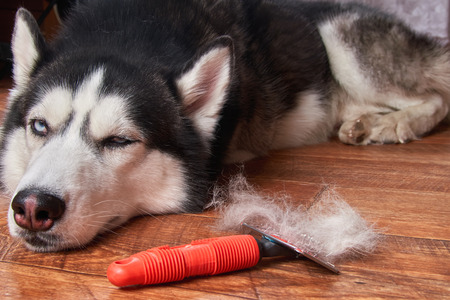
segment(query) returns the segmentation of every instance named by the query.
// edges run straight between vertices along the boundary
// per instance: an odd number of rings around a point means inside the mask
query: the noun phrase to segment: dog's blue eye
[[[46,136],[48,133],[48,126],[45,120],[37,119],[35,119],[30,122],[30,124],[31,128],[34,134],[38,135],[39,136]]]

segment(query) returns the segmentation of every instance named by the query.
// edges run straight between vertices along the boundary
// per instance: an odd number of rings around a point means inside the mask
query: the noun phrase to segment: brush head
[[[340,272],[336,266],[329,262],[317,256],[313,253],[310,253],[304,250],[304,248],[300,245],[296,245],[292,244],[288,241],[283,239],[277,235],[270,233],[264,229],[255,227],[245,223],[241,224],[247,228],[261,235],[262,236],[261,241],[268,240],[269,244],[276,245],[280,248],[285,249],[285,252],[278,249],[273,250],[274,246],[269,246],[269,250],[265,252],[271,252],[263,256],[272,256],[279,255],[288,256],[288,252],[295,253],[297,257],[302,256],[311,260],[326,268],[334,273],[339,274]],[[259,242],[262,244],[264,242]]]

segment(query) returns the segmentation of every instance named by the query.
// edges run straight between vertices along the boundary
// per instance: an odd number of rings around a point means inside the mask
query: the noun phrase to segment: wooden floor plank
[[[8,298],[21,299],[47,299],[51,300],[58,299],[146,299],[162,299],[167,297],[181,299],[197,299],[203,297],[207,294],[209,299],[234,299],[238,298],[249,299],[256,299],[253,295],[253,291],[249,290],[249,294],[241,292],[240,295],[235,295],[231,296],[227,293],[222,293],[219,291],[215,291],[208,293],[197,288],[192,288],[180,286],[176,284],[170,284],[153,287],[136,288],[118,289],[111,285],[104,284],[106,279],[104,276],[95,276],[50,269],[25,266],[0,262],[0,275],[2,279],[2,288],[0,295],[2,299]]]
[[[404,163],[386,160],[381,160],[374,162],[350,158],[332,159],[319,157],[300,160],[294,157],[284,157],[281,155],[275,155],[268,159],[257,159],[247,164],[247,172],[252,176],[268,179],[275,179],[289,181],[296,181],[312,183],[322,182],[350,188],[372,187],[384,190],[389,189],[410,191],[411,189],[426,192],[450,192],[448,173],[450,169],[450,165],[443,163],[438,163],[419,161],[412,161],[408,163]],[[409,175],[414,173],[414,177]]]

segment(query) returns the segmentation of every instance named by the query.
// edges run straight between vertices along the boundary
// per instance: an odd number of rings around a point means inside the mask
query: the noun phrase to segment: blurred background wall
[[[448,39],[449,35],[449,18],[450,0],[330,0],[333,2],[357,2],[380,8],[387,12],[393,13],[405,21],[414,28],[422,32],[427,32],[437,37],[444,39]],[[309,0],[313,2],[317,0]]]

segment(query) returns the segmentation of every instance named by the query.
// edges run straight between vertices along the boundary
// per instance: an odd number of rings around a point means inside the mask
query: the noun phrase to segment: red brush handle
[[[203,275],[212,275],[234,271],[251,267],[257,264],[260,258],[260,252],[258,244],[255,238],[250,235],[238,235],[232,236],[208,239],[195,241],[190,244],[176,247],[165,246],[151,249],[133,255],[126,259],[113,262],[109,267],[107,271],[107,276],[111,283],[119,287],[131,285],[142,285],[157,284],[181,280],[187,277]]]

